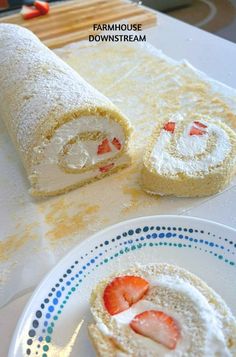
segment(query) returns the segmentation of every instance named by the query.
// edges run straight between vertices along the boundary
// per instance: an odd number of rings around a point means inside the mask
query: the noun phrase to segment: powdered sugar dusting
[[[201,173],[206,174],[220,165],[222,165],[227,156],[231,154],[232,150],[232,145],[228,133],[225,131],[223,126],[217,126],[219,125],[217,121],[209,123],[204,135],[189,135],[193,123],[186,124],[186,126],[182,133],[179,137],[171,133],[164,130],[161,130],[160,136],[158,137],[151,153],[150,159],[156,170],[158,172],[165,175],[176,175],[183,172],[189,176]],[[206,148],[211,138],[213,142],[212,148]]]
[[[0,109],[7,108],[7,111],[3,112],[3,118],[19,148],[25,162],[35,138],[36,129],[42,125],[57,124],[59,118],[66,114],[75,112],[81,109],[92,109],[98,107],[114,109],[112,103],[84,80],[71,68],[40,42],[36,36],[29,31],[19,26],[8,24],[0,24],[0,41],[1,45],[0,52],[0,76],[1,90]],[[50,117],[50,123],[46,122]]]

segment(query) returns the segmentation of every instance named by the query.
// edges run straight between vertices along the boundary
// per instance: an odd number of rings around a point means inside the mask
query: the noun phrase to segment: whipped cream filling
[[[150,161],[158,173],[169,175],[175,175],[179,173],[185,173],[189,175],[195,175],[201,172],[208,173],[210,168],[215,167],[223,162],[231,150],[231,145],[229,137],[223,128],[213,123],[208,123],[208,127],[204,129],[205,133],[202,135],[189,135],[193,123],[187,125],[182,134],[177,141],[175,134],[162,129],[150,155]],[[207,144],[211,137],[214,143],[213,151],[207,153]],[[172,151],[169,150],[172,145]],[[177,121],[175,125],[179,125]],[[177,155],[173,155],[174,151]]]
[[[130,323],[136,315],[148,310],[160,310],[175,319],[180,328],[181,333],[181,337],[174,350],[170,350],[162,345],[144,336],[136,334],[129,337],[135,340],[136,344],[140,345],[145,352],[145,356],[162,356],[168,357],[193,356],[189,351],[199,329],[202,337],[200,343],[195,346],[197,355],[206,357],[217,356],[226,357],[231,356],[226,344],[222,329],[222,325],[217,313],[204,296],[192,285],[182,279],[171,276],[164,275],[160,275],[155,279],[151,278],[147,279],[150,284],[149,292],[145,298],[132,305],[129,309],[111,317],[112,320],[116,322],[117,329],[125,334]],[[97,321],[97,325],[101,332],[108,336],[112,336],[111,332],[101,321]],[[163,293],[163,289],[167,292],[166,296],[169,298],[163,300],[159,299]],[[179,298],[175,300],[173,304],[170,303],[176,295],[177,293]],[[187,298],[188,304],[185,311],[184,302]],[[156,299],[153,296],[153,289],[155,289]],[[150,293],[152,297],[152,301],[150,300]],[[182,305],[178,310],[178,307],[181,303]],[[113,338],[117,338],[114,334]]]
[[[105,117],[98,117],[91,115],[78,118],[64,124],[58,128],[50,139],[43,142],[41,146],[34,148],[35,154],[40,158],[38,163],[32,168],[31,182],[35,181],[36,190],[48,192],[63,189],[67,187],[102,174],[98,167],[93,166],[101,161],[101,167],[113,162],[115,166],[125,164],[128,160],[128,155],[116,158],[119,151],[116,146],[111,143],[114,138],[118,139],[122,149],[125,142],[125,135],[122,126],[118,123]],[[110,151],[102,154],[98,155],[98,146],[102,143],[105,138],[109,141]],[[107,164],[102,162],[108,160]]]

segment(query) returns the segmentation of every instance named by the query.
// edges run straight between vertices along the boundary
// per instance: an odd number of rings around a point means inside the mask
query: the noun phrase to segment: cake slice
[[[98,284],[93,291],[91,297],[91,311],[95,321],[89,327],[89,334],[96,350],[98,356],[104,357],[129,356],[137,357],[182,356],[195,357],[232,356],[236,356],[236,321],[223,299],[198,277],[179,267],[167,264],[152,264],[144,266],[136,266],[112,276]]]
[[[189,118],[191,119],[168,120],[157,126],[150,139],[144,156],[142,173],[141,178],[141,186],[147,192],[153,194],[183,196],[188,197],[212,195],[224,189],[229,183],[236,171],[236,134],[232,129],[218,119],[211,120],[204,118]]]

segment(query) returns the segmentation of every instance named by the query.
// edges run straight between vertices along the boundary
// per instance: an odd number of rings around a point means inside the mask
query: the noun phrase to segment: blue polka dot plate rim
[[[164,262],[180,266],[199,276],[224,298],[234,314],[236,314],[236,302],[235,298],[236,284],[235,276],[236,270],[236,231],[232,228],[210,221],[192,217],[176,216],[152,216],[137,218],[119,223],[95,234],[78,245],[58,263],[39,285],[25,308],[17,325],[9,350],[9,357],[24,357],[28,356],[41,357],[59,357],[96,356],[88,336],[87,327],[92,320],[89,308],[89,299],[92,290],[98,282],[114,272],[121,271],[136,263],[143,264]]]

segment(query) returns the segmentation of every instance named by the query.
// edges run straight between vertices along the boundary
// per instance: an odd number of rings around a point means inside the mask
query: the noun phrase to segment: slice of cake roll
[[[99,283],[92,292],[91,301],[91,311],[95,321],[89,327],[89,334],[95,347],[98,357],[116,357],[120,356],[141,357],[187,356],[191,357],[236,356],[236,321],[223,299],[206,284],[196,276],[179,267],[162,263],[136,267],[132,267],[126,271],[121,272]]]
[[[218,119],[192,118],[179,119],[177,120],[167,120],[163,123],[158,125],[151,137],[146,149],[143,162],[144,162],[141,178],[141,185],[146,192],[153,194],[183,196],[188,197],[212,195],[220,191],[229,184],[236,171],[236,134],[232,129]]]
[[[61,193],[80,186],[114,172],[130,164],[130,159],[127,152],[130,132],[129,122],[111,102],[83,79],[77,73],[46,47],[39,40],[33,33],[19,26],[7,24],[0,24],[0,112],[12,139],[16,146],[25,167],[32,187],[30,192],[34,195],[52,195]]]

